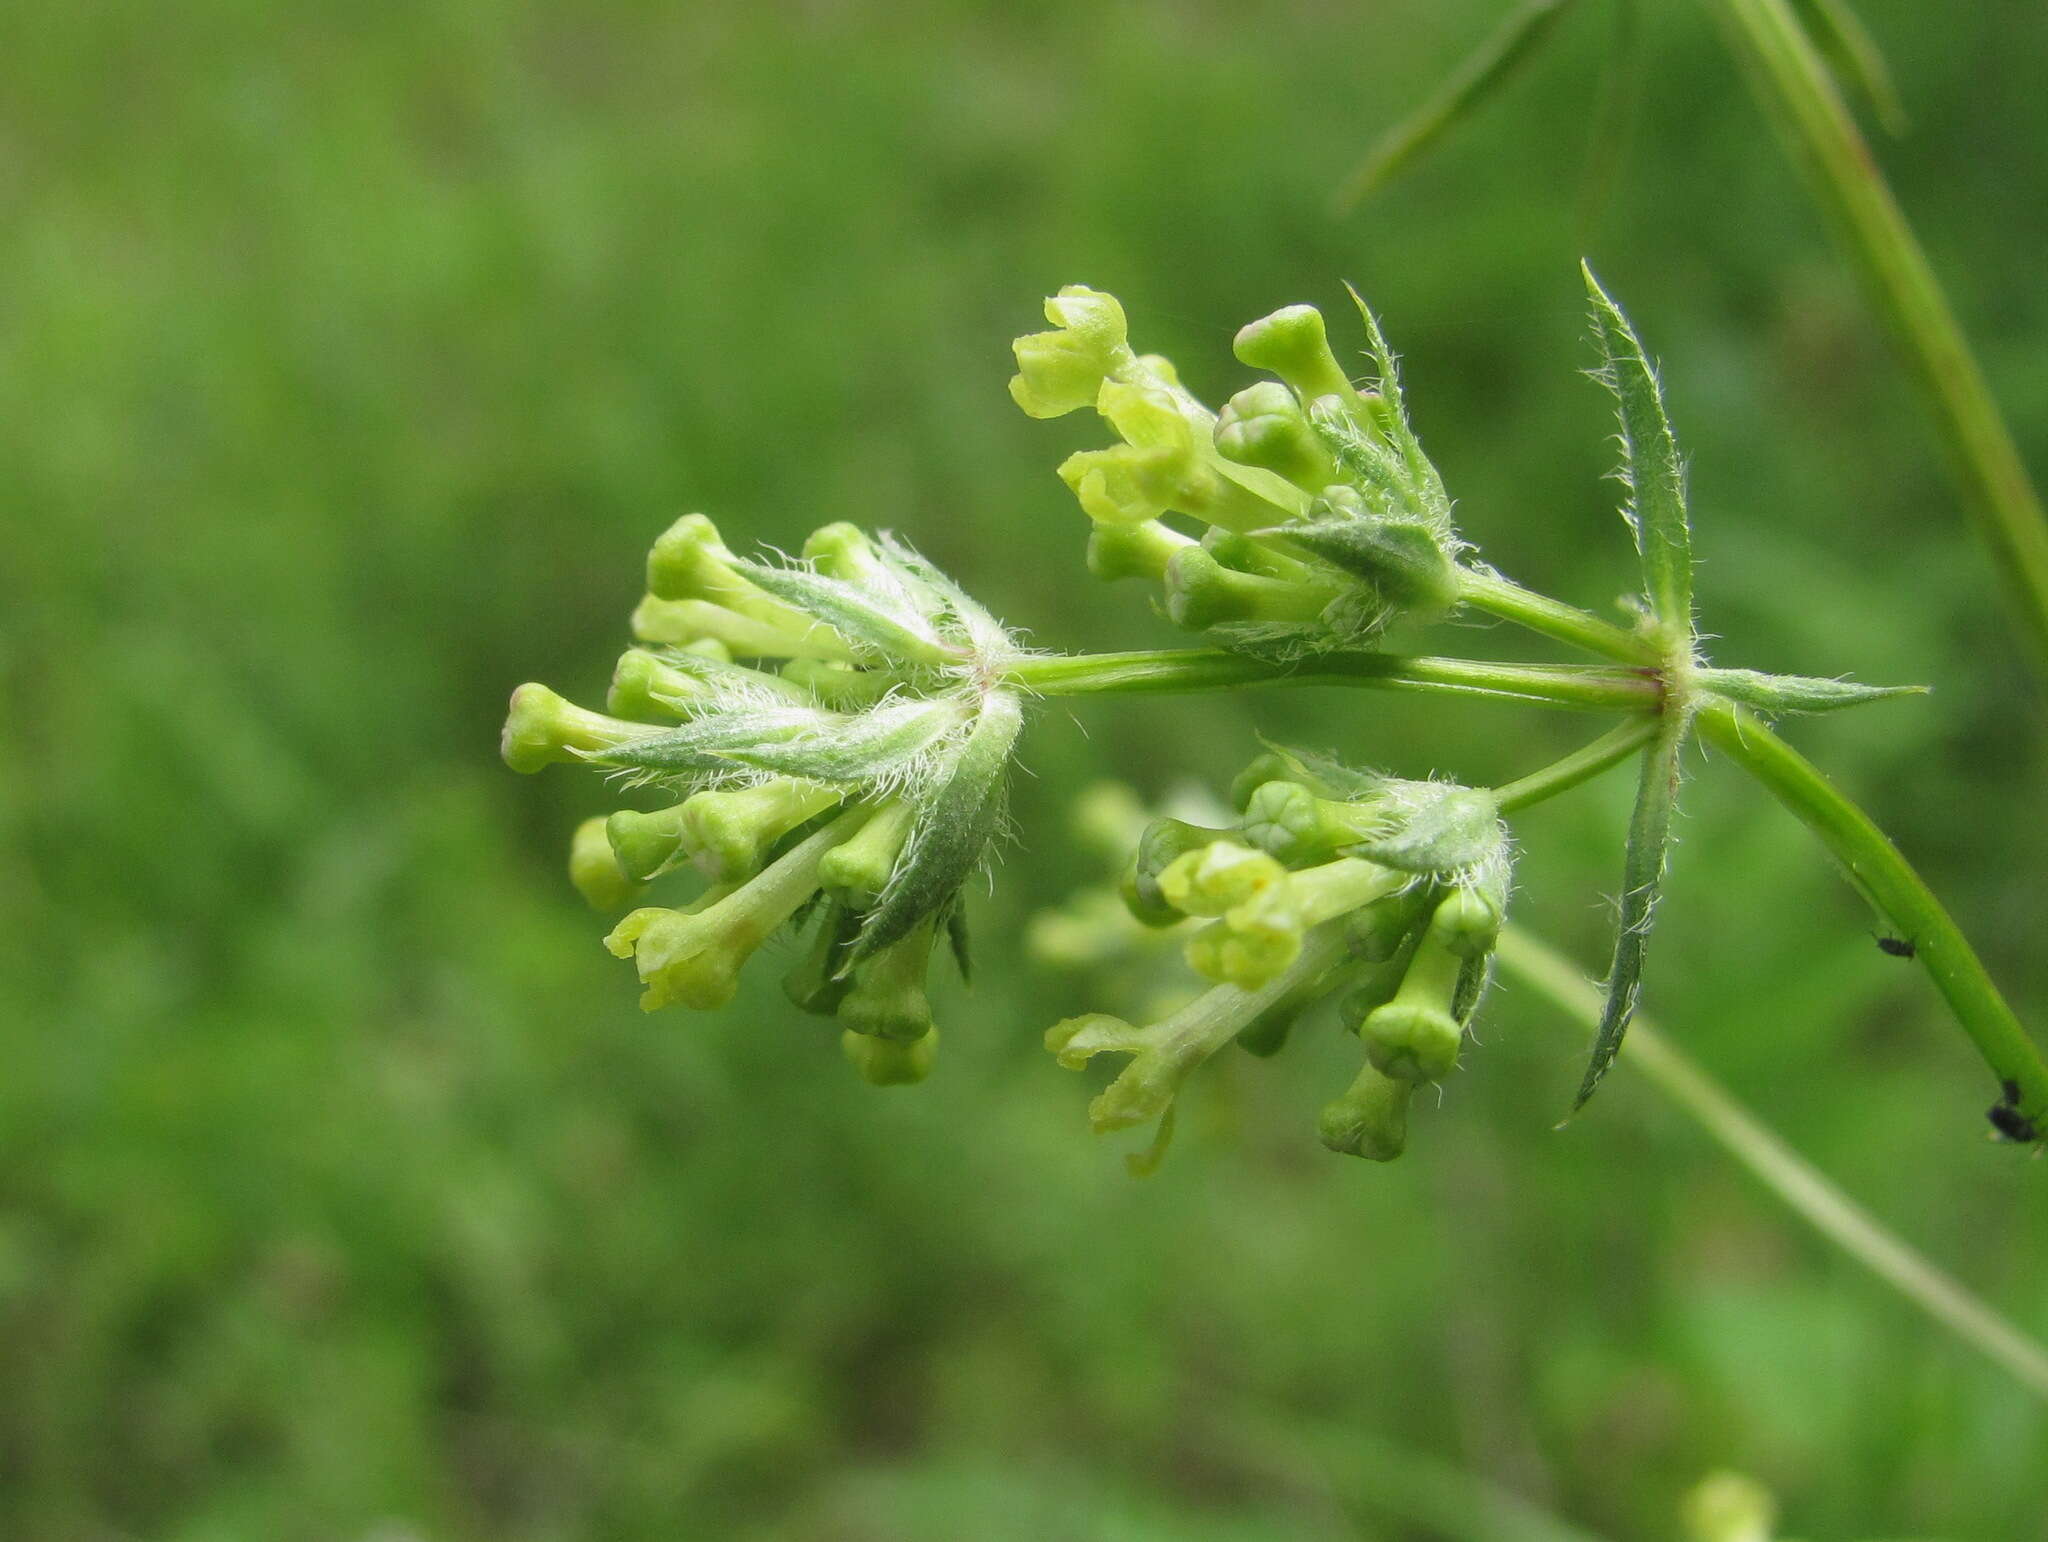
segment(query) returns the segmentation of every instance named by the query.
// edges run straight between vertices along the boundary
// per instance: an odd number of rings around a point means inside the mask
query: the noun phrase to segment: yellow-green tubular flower
[[[1390,1077],[1417,1083],[1439,1081],[1457,1067],[1463,1032],[1456,1011],[1465,962],[1433,933],[1426,933],[1418,944],[1393,999],[1369,1013],[1360,1028],[1373,1064]]]
[[[1332,1151],[1382,1162],[1397,1159],[1405,1148],[1408,1109],[1416,1083],[1388,1076],[1368,1062],[1345,1093],[1322,1108],[1318,1133],[1323,1144]]]
[[[1092,576],[1108,581],[1131,577],[1162,579],[1174,554],[1197,543],[1154,518],[1129,525],[1097,523],[1090,534],[1086,550],[1086,562]]]
[[[770,848],[799,825],[841,802],[846,790],[794,777],[777,777],[758,786],[696,794],[679,805],[678,836],[682,850],[704,876],[718,883],[746,878],[759,871]]]
[[[628,649],[617,662],[607,697],[607,710],[617,716],[645,722],[674,722],[705,712],[717,711],[741,701],[784,702],[793,705],[812,703],[814,695],[781,674],[734,665],[724,645],[707,639],[680,649],[666,649],[659,653],[639,648]]]
[[[1504,871],[1497,877],[1490,875],[1478,882],[1456,886],[1437,904],[1430,922],[1430,933],[1461,958],[1475,961],[1491,953],[1497,944],[1504,917],[1506,882]],[[1493,865],[1504,870],[1506,863]]]
[[[1335,481],[1336,463],[1291,390],[1277,382],[1262,381],[1230,397],[1218,417],[1213,440],[1219,453],[1232,462],[1273,472],[1303,491],[1314,493]]]
[[[854,524],[842,521],[818,527],[807,537],[802,550],[803,557],[825,576],[863,587],[886,587],[894,583],[883,558],[868,535]]]
[[[734,656],[766,659],[807,658],[842,663],[856,662],[854,652],[843,638],[821,623],[806,621],[800,628],[782,627],[704,600],[667,601],[651,595],[643,599],[633,612],[631,623],[634,636],[641,641],[684,647],[710,638],[726,646]]]
[[[1159,890],[1163,899],[1176,910],[1189,916],[1221,916],[1288,878],[1287,870],[1266,854],[1227,838],[1205,843],[1174,859],[1159,875]]]
[[[928,1078],[934,1063],[939,1037],[938,1029],[933,1028],[920,1037],[909,1041],[883,1038],[847,1030],[841,1034],[842,1051],[864,1081],[877,1087],[919,1084]]]
[[[1246,325],[1236,334],[1233,351],[1241,363],[1276,375],[1305,402],[1332,395],[1352,403],[1361,399],[1329,346],[1324,319],[1315,306],[1290,305]]]
[[[1165,869],[1184,855],[1216,842],[1231,840],[1230,832],[1163,817],[1148,825],[1139,840],[1121,884],[1121,894],[1131,914],[1144,925],[1156,928],[1177,925],[1185,916],[1162,892],[1159,881]]]
[[[648,1012],[673,1002],[702,1010],[726,1005],[736,992],[739,974],[747,959],[817,891],[817,868],[824,854],[859,828],[868,816],[866,809],[854,809],[805,839],[750,881],[734,889],[723,885],[707,893],[705,908],[689,910],[645,908],[629,913],[604,941],[614,956],[634,959],[645,989],[640,1004]]]
[[[1078,285],[1069,285],[1045,302],[1045,315],[1057,330],[1020,337],[1012,345],[1020,373],[1008,385],[1013,399],[1030,416],[1043,419],[1059,416],[1093,404],[1106,378],[1130,366],[1135,360],[1127,340],[1127,325],[1122,308],[1113,296]]]
[[[602,823],[616,866],[634,882],[644,883],[672,868],[683,856],[682,812],[683,802],[656,811],[619,810]]]
[[[854,910],[864,910],[872,906],[885,889],[909,835],[915,811],[907,802],[897,801],[885,805],[858,834],[828,854],[819,868],[822,887],[829,896]]]
[[[568,866],[572,884],[591,907],[602,912],[616,911],[630,904],[642,891],[619,864],[607,835],[607,821],[602,815],[582,821],[572,838]]]
[[[837,1016],[844,1029],[859,1035],[904,1041],[922,1038],[933,1030],[933,1021],[924,985],[936,932],[936,923],[928,919],[903,939],[886,946],[858,965],[851,988],[839,1004]]]
[[[1131,1061],[1089,1108],[1091,1124],[1098,1133],[1126,1128],[1166,1115],[1189,1074],[1267,1012],[1300,993],[1309,991],[1342,961],[1343,941],[1335,927],[1311,935],[1294,964],[1257,991],[1230,985],[1216,986],[1157,1024],[1141,1028],[1111,1016],[1095,1014],[1065,1020],[1047,1031],[1046,1045],[1064,1067],[1077,1070],[1098,1053],[1128,1054]]]
[[[701,513],[682,517],[656,540],[646,562],[646,583],[649,594],[663,601],[703,600],[799,637],[817,623],[796,607],[769,594],[737,571],[738,559],[725,547],[713,522]]]
[[[575,706],[544,685],[529,682],[514,690],[501,737],[501,756],[509,769],[530,774],[548,765],[577,761],[580,752],[604,750],[661,732],[657,727],[625,721]]]
[[[1196,631],[1238,624],[1300,626],[1314,624],[1341,592],[1338,585],[1321,579],[1293,582],[1237,571],[1225,566],[1206,548],[1197,544],[1175,551],[1166,568],[1164,605],[1168,616],[1177,626]]]
[[[1190,966],[1205,977],[1251,989],[1262,985],[1288,967],[1299,954],[1308,931],[1382,899],[1411,882],[1408,877],[1362,860],[1347,858],[1288,875],[1255,890],[1191,939],[1186,950]]]

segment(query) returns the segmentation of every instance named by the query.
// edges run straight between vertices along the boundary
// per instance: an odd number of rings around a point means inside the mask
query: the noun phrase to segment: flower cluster
[[[662,534],[647,559],[647,594],[631,617],[638,645],[620,657],[603,714],[575,706],[537,683],[516,690],[500,744],[507,765],[526,773],[557,762],[587,763],[669,800],[653,810],[625,809],[584,823],[571,842],[570,878],[594,907],[615,911],[688,874],[701,891],[680,904],[633,907],[605,940],[614,955],[635,960],[649,1011],[670,1003],[713,1009],[731,1000],[748,957],[786,924],[812,926],[811,946],[784,985],[798,1008],[837,1018],[848,1057],[870,1082],[919,1081],[928,1072],[937,1040],[923,982],[941,934],[966,966],[960,887],[983,861],[1004,819],[1004,777],[1021,721],[1020,698],[1001,684],[1003,665],[1020,654],[1003,628],[937,570],[899,542],[836,523],[813,532],[798,562],[763,563],[736,557],[704,515],[688,515]]]
[[[1371,388],[1356,387],[1333,355],[1320,312],[1307,305],[1289,306],[1243,328],[1234,340],[1237,359],[1277,378],[1251,383],[1214,412],[1185,389],[1169,359],[1132,351],[1121,306],[1108,294],[1070,285],[1045,303],[1054,330],[1018,338],[1011,396],[1032,417],[1055,417],[1091,405],[1122,442],[1074,454],[1058,470],[1094,524],[1086,560],[1101,578],[1143,577],[1161,584],[1163,612],[1175,623],[1234,648],[1282,657],[1370,647],[1393,617],[1442,615],[1458,603],[1458,542],[1443,484],[1409,425],[1394,360],[1371,313],[1359,303],[1378,377]]]
[[[1404,1149],[1407,1106],[1415,1087],[1440,1081],[1457,1067],[1466,1029],[1484,991],[1508,898],[1511,862],[1507,833],[1491,794],[1450,783],[1406,781],[1351,769],[1322,757],[1274,748],[1254,761],[1233,788],[1237,819],[1215,827],[1164,817],[1146,827],[1120,887],[1128,912],[1144,925],[1185,932],[1184,957],[1210,988],[1147,1027],[1099,1013],[1065,1020],[1047,1032],[1047,1047],[1070,1069],[1106,1052],[1130,1059],[1090,1108],[1091,1123],[1102,1132],[1159,1120],[1159,1137],[1133,1167],[1145,1171],[1164,1149],[1177,1096],[1192,1070],[1232,1042],[1265,1057],[1278,1052],[1305,1011],[1334,997],[1343,1023],[1365,1046],[1365,1062],[1350,1089],[1322,1111],[1321,1136],[1332,1150],[1388,1161]]]

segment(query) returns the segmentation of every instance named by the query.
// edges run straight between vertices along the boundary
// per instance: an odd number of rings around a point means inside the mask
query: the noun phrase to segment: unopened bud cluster
[[[1406,781],[1358,772],[1317,757],[1275,750],[1254,761],[1232,790],[1238,819],[1214,826],[1161,818],[1145,829],[1121,886],[1129,912],[1148,927],[1181,929],[1186,961],[1209,988],[1158,1022],[1142,1027],[1100,1013],[1066,1020],[1048,1031],[1047,1046],[1069,1068],[1105,1052],[1130,1056],[1125,1068],[1090,1107],[1092,1124],[1104,1132],[1160,1119],[1163,1139],[1176,1098],[1193,1069],[1233,1042],[1261,1056],[1277,1053],[1304,1012],[1333,998],[1344,1026],[1364,1044],[1364,1061],[1353,1085],[1323,1110],[1319,1133],[1330,1148],[1382,1161],[1399,1155],[1405,1143],[1408,1105],[1415,1088],[1440,1081],[1457,1068],[1468,1024],[1483,994],[1508,898],[1511,865],[1508,838],[1491,795],[1451,783]]]
[[[1321,313],[1308,305],[1289,306],[1241,329],[1234,345],[1239,362],[1273,376],[1249,385],[1214,411],[1186,389],[1169,359],[1132,351],[1122,308],[1112,296],[1072,285],[1045,303],[1054,330],[1018,338],[1011,394],[1025,412],[1044,419],[1092,406],[1121,442],[1073,454],[1058,471],[1093,523],[1087,565],[1102,579],[1138,577],[1158,584],[1164,613],[1176,624],[1238,649],[1282,656],[1368,647],[1393,618],[1441,616],[1459,601],[1458,542],[1443,485],[1409,426],[1392,357],[1372,316],[1360,305],[1378,378],[1370,389],[1355,386],[1332,352]]]
[[[605,942],[613,954],[635,961],[648,1010],[671,1004],[714,1009],[733,999],[745,962],[785,926],[809,926],[809,944],[784,986],[797,1007],[838,1020],[846,1053],[863,1077],[880,1084],[920,1081],[929,1071],[937,1039],[924,986],[931,954],[943,936],[965,964],[960,887],[983,861],[1003,819],[1005,771],[1021,721],[1021,702],[998,682],[1015,649],[1003,628],[945,577],[900,543],[838,523],[814,531],[798,563],[764,563],[736,557],[707,518],[691,514],[658,539],[647,562],[647,593],[631,617],[637,644],[619,659],[604,712],[582,709],[537,683],[516,690],[501,741],[504,761],[519,772],[580,761],[654,796],[658,806],[626,808],[583,824],[570,843],[569,877],[594,908],[627,911]]]

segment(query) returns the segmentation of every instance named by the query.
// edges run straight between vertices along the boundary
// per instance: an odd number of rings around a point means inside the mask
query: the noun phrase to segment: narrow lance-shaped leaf
[[[1907,114],[1882,51],[1848,0],[1793,0],[1798,19],[1835,76],[1851,93],[1862,98],[1886,132],[1896,137],[1904,134],[1909,127]]]
[[[974,725],[930,784],[915,791],[918,811],[903,853],[850,954],[847,968],[905,936],[950,902],[981,861],[1003,818],[1003,781],[1022,720],[1021,702],[1014,694],[998,691],[985,697]]]
[[[1504,85],[1533,54],[1571,5],[1573,0],[1525,0],[1456,69],[1423,106],[1383,135],[1331,199],[1335,213],[1347,213],[1389,182]]]
[[[731,565],[751,582],[772,595],[811,614],[860,648],[885,658],[932,663],[946,662],[952,656],[927,621],[908,606],[891,602],[895,598],[800,567],[783,567],[737,560]]]
[[[962,703],[952,699],[888,701],[846,720],[835,720],[819,731],[773,744],[753,744],[723,752],[732,760],[752,767],[834,783],[875,781],[901,770],[964,720]]]
[[[1384,427],[1407,467],[1409,483],[1422,511],[1448,531],[1452,506],[1436,469],[1425,453],[1409,419],[1397,360],[1373,311],[1354,287],[1346,285],[1367,335],[1368,349],[1377,369],[1376,389],[1385,407]]]
[[[1616,397],[1624,459],[1617,475],[1629,492],[1624,514],[1632,529],[1641,558],[1645,591],[1667,647],[1689,651],[1692,637],[1690,539],[1683,468],[1654,369],[1627,318],[1600,285],[1589,266],[1583,272],[1593,303],[1594,332],[1604,360],[1595,375]]]
[[[1690,724],[1681,717],[1671,717],[1645,754],[1625,855],[1619,926],[1594,1048],[1571,1111],[1576,1113],[1594,1093],[1619,1051],[1638,1002],[1645,947],[1662,886],[1677,795],[1680,753]]]
[[[1695,684],[1702,690],[1765,713],[1821,713],[1905,695],[1926,693],[1926,686],[1877,686],[1836,679],[1768,674],[1747,669],[1701,668],[1694,673]]]
[[[803,707],[742,707],[699,718],[670,731],[660,732],[601,750],[584,752],[582,757],[595,765],[660,774],[732,769],[734,751],[775,743],[803,733],[821,731],[845,721],[834,714]]]

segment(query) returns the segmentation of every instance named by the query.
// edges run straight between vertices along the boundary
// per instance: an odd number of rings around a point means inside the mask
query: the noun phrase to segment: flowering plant
[[[1594,1048],[1573,1107],[1585,1104],[1616,1056],[1634,1012],[1667,855],[1683,748],[1698,734],[1740,763],[1819,834],[1887,927],[1910,942],[1999,1080],[1993,1125],[2006,1138],[2035,1142],[2048,1115],[2048,1070],[1950,918],[1883,835],[1766,725],[1770,716],[1833,711],[1910,691],[1711,666],[1694,623],[1684,468],[1655,371],[1632,325],[1588,271],[1599,377],[1617,401],[1625,517],[1641,560],[1642,588],[1621,625],[1518,585],[1481,561],[1412,425],[1392,350],[1360,301],[1370,371],[1363,385],[1337,359],[1315,308],[1285,307],[1237,333],[1238,361],[1265,374],[1214,410],[1187,390],[1168,359],[1136,352],[1114,297],[1071,286],[1045,303],[1051,329],[1018,339],[1012,398],[1034,418],[1096,410],[1116,442],[1072,455],[1058,470],[1090,521],[1086,563],[1098,578],[1142,580],[1166,619],[1209,645],[1195,650],[1069,655],[1031,650],[897,537],[826,524],[793,560],[739,557],[701,514],[681,519],[657,540],[604,714],[530,684],[515,691],[502,751],[516,771],[578,761],[671,801],[586,822],[571,843],[570,876],[594,906],[626,910],[605,944],[638,967],[645,1007],[724,1005],[747,958],[784,926],[808,929],[808,946],[784,986],[794,1006],[837,1019],[847,1056],[870,1082],[906,1084],[929,1074],[937,1039],[924,982],[939,940],[968,968],[963,889],[1005,830],[1005,779],[1030,704],[1039,697],[1234,688],[1298,680],[1541,704],[1620,719],[1578,751],[1499,787],[1398,779],[1277,744],[1254,759],[1214,823],[1162,818],[1143,829],[1120,890],[1136,923],[1177,933],[1202,990],[1147,1027],[1098,1013],[1055,1024],[1046,1042],[1064,1066],[1120,1055],[1126,1064],[1090,1110],[1099,1131],[1158,1121],[1157,1157],[1187,1076],[1230,1043],[1271,1054],[1307,1009],[1330,1000],[1364,1049],[1357,1080],[1322,1112],[1320,1134],[1331,1149],[1384,1161],[1403,1150],[1411,1095],[1456,1069],[1491,973],[1513,885],[1509,816],[1633,758],[1641,771],[1623,856],[1618,926]],[[1432,623],[1464,610],[1488,612],[1602,661],[1528,665],[1389,652],[1390,627]],[[680,903],[637,903],[687,873],[702,889]]]

